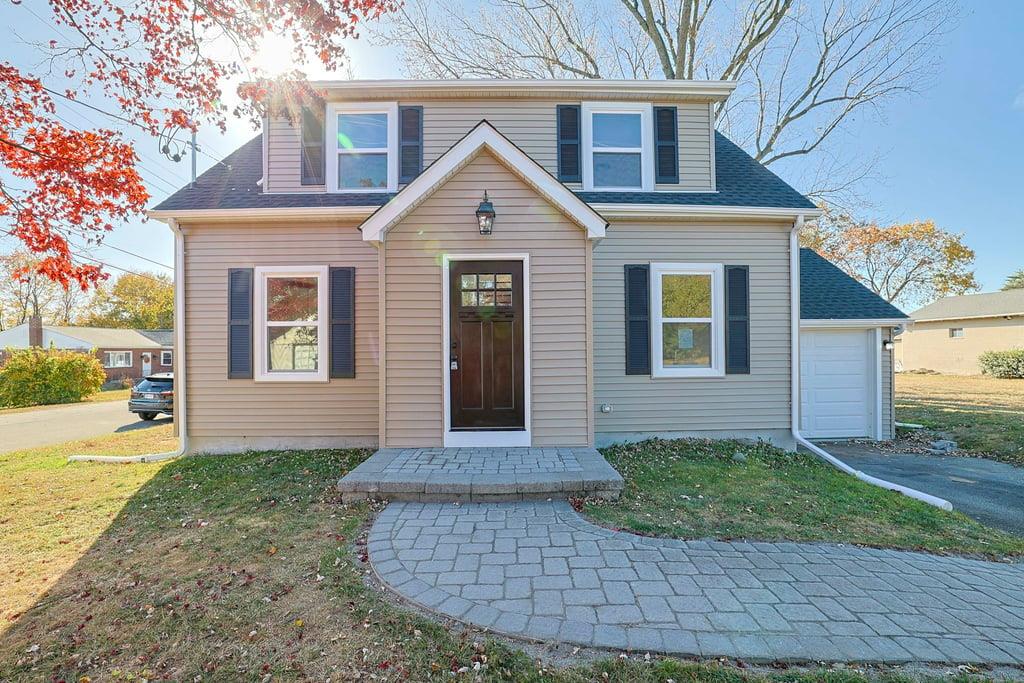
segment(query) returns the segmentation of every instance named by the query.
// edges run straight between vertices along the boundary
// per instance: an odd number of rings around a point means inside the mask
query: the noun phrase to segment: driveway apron
[[[376,519],[368,539],[370,561],[381,581],[403,598],[433,612],[506,635],[540,641],[556,640],[576,645],[697,656],[729,656],[755,661],[933,662],[1024,664],[1024,566],[915,553],[818,544],[684,541],[643,537],[598,527],[584,520],[564,501],[471,504],[392,502]]]

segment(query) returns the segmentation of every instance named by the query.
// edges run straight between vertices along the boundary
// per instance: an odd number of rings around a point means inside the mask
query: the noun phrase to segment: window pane
[[[317,321],[318,290],[316,277],[269,277],[267,281],[267,320],[276,322],[299,321]]]
[[[338,177],[339,189],[387,188],[388,164],[387,154],[369,154],[353,153],[353,154],[338,154]]]
[[[662,276],[662,316],[668,318],[712,318],[711,291],[711,275],[672,275],[668,274]]]
[[[711,323],[662,323],[662,352],[663,364],[664,368],[679,367],[711,367]]]
[[[495,305],[495,292],[491,291],[481,291],[479,294],[479,302],[481,306],[491,306]]]
[[[387,114],[382,113],[338,114],[337,149],[387,148]]]
[[[496,304],[500,306],[512,306],[512,291],[497,291],[496,294]]]
[[[296,326],[294,327],[274,327],[268,328],[268,367],[270,371],[316,371],[318,367],[317,328],[310,326]]]
[[[642,183],[641,166],[641,153],[593,153],[593,183],[595,187],[641,187]]]
[[[512,289],[512,274],[496,274],[496,285],[498,289]]]
[[[494,289],[495,283],[495,276],[492,274],[479,274],[479,289]]]
[[[641,115],[637,113],[594,113],[592,120],[592,144],[593,148],[610,147],[641,147]]]
[[[466,290],[472,290],[476,289],[477,285],[477,279],[475,274],[462,274],[461,277],[461,289]]]
[[[477,292],[473,291],[468,291],[466,292],[462,292],[461,298],[462,300],[462,306],[477,306]]]

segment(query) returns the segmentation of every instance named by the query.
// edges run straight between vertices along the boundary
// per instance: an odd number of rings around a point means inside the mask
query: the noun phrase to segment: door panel
[[[870,371],[874,367],[871,355],[871,335],[863,330],[803,330],[801,334],[801,430],[808,436],[818,438],[837,438],[866,437],[871,435],[872,400],[874,396]]]
[[[458,261],[450,264],[450,408],[451,430],[520,430],[525,428],[524,328],[523,274],[521,261]]]

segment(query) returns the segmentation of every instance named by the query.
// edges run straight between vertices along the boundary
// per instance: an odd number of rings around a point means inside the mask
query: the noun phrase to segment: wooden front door
[[[525,428],[523,265],[521,261],[455,261],[450,264],[450,413],[452,430],[521,430]]]

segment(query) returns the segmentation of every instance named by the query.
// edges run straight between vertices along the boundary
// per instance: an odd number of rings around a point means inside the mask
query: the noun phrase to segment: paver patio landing
[[[583,447],[501,448],[382,448],[340,480],[338,486],[345,501],[369,498],[441,502],[502,501],[583,496],[617,498],[623,487],[623,479],[596,449]]]
[[[683,541],[650,538],[604,529],[585,521],[564,501],[471,504],[392,502],[377,518],[368,537],[369,557],[380,579],[402,597],[429,610],[506,635],[541,641],[557,640],[577,645],[699,656],[729,656],[755,661],[927,662],[1024,664],[1024,566],[914,553],[816,544]]]

